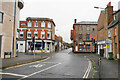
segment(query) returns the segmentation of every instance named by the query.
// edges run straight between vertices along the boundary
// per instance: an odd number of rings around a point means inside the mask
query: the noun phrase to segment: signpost
[[[35,59],[35,35],[32,36],[32,50],[34,50],[34,59]],[[33,52],[33,51],[32,52]]]

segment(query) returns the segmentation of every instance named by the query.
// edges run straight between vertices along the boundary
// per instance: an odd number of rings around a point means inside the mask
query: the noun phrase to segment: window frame
[[[45,31],[41,31],[41,36],[44,40],[45,38]],[[44,37],[42,36],[43,34],[44,32]]]
[[[89,40],[90,40],[90,34],[87,34],[86,35],[86,40]],[[88,38],[88,36],[87,35],[89,35],[89,39]]]
[[[82,26],[79,26],[79,30],[82,31]]]
[[[20,38],[24,38],[23,37],[24,32],[22,31],[20,31]],[[21,35],[22,32],[22,37]]]
[[[38,22],[36,21],[34,25],[34,27],[38,27]],[[36,26],[36,24],[37,24],[37,25]]]
[[[108,37],[111,37],[111,32],[112,31],[108,30]]]
[[[31,38],[31,36],[30,37],[28,36],[28,33],[31,33],[31,31],[29,31],[27,32],[27,38]],[[31,35],[31,34],[30,35]]]
[[[41,22],[41,27],[44,27],[45,27],[45,22],[43,22],[45,21]],[[44,25],[44,26],[43,26],[43,25]]]
[[[49,30],[47,33],[47,39],[51,39],[51,32]],[[49,33],[49,38],[48,36]]]
[[[86,29],[88,32],[90,29],[90,26],[89,26],[86,26]],[[89,30],[88,29],[88,27],[89,27]]]
[[[38,38],[38,31],[34,31],[35,38]],[[36,35],[37,33],[37,37]]]
[[[32,26],[32,22],[29,21],[28,24],[28,27],[31,27],[32,27]],[[30,24],[31,24],[31,26],[29,26]]]
[[[48,22],[48,28],[51,28],[51,24],[52,23]]]
[[[79,40],[83,40],[83,36],[84,35],[80,34],[79,33]],[[80,35],[81,35],[81,39],[80,36]]]
[[[115,27],[115,36],[117,36],[117,29]]]

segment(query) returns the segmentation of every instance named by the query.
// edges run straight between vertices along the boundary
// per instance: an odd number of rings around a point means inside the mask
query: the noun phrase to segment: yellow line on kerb
[[[83,77],[83,79],[86,78],[88,78],[91,68],[91,61],[89,61],[89,64],[87,69]]]

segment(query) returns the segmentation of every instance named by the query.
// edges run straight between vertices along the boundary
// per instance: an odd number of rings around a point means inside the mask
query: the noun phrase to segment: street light
[[[96,6],[93,8],[100,9],[104,9],[106,8],[96,7]]]

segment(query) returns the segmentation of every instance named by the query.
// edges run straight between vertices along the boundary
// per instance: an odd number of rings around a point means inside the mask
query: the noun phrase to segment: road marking
[[[61,64],[62,63],[59,63],[57,64],[44,69],[34,73],[23,77],[17,80],[21,80],[29,77],[42,72],[48,70]]]
[[[32,65],[28,67],[39,68],[45,65],[46,64],[41,65],[43,64],[35,64],[37,65]]]
[[[4,70],[7,70],[13,68],[19,67],[31,64],[41,62],[39,61],[44,61],[50,59],[50,57],[47,58],[43,60],[33,62],[20,65],[9,67]]]
[[[89,64],[87,69],[83,77],[83,79],[86,78],[88,78],[89,72],[90,74],[91,66],[91,61],[89,61]]]
[[[22,77],[26,77],[26,75],[17,74],[11,73],[0,73],[0,75],[9,75]]]

